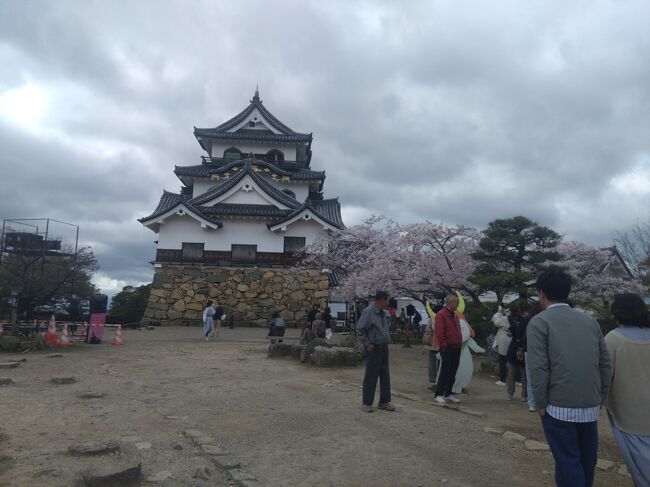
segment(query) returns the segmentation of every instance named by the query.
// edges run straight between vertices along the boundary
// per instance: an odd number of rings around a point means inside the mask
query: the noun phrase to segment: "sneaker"
[[[442,396],[436,396],[434,400],[436,403],[441,404],[447,404],[447,403],[446,399]]]
[[[386,402],[388,403],[379,404],[377,409],[388,411],[395,411],[395,407],[390,402]]]
[[[507,397],[506,401],[507,399],[507,401],[511,401],[513,400],[513,396],[508,394]]]
[[[495,384],[500,386],[504,386],[507,384],[504,382],[499,380],[498,382],[497,380]]]
[[[363,412],[371,413],[375,411],[374,407],[373,407],[369,405],[362,405],[362,408],[361,408]]]
[[[461,402],[455,395],[451,395],[445,398],[449,402],[455,403],[459,403]]]
[[[531,412],[535,412],[538,410],[535,407],[529,406],[528,411]]]

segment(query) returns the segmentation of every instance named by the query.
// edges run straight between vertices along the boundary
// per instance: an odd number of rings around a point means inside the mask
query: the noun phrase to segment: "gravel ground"
[[[49,358],[46,353],[1,354],[0,362],[26,357],[18,368],[0,370],[0,377],[10,377],[16,384],[0,387],[0,486],[78,486],[82,472],[112,465],[142,463],[144,480],[158,474],[165,480],[143,481],[144,486],[234,486],[226,471],[214,467],[213,458],[225,464],[235,461],[257,481],[247,485],[284,486],[422,486],[553,485],[553,462],[549,453],[528,451],[523,444],[483,430],[487,427],[511,431],[544,442],[539,417],[528,412],[525,403],[504,401],[505,391],[488,376],[475,376],[462,405],[470,414],[434,406],[426,387],[426,357],[420,347],[391,346],[391,372],[396,412],[361,413],[359,405],[363,368],[341,369],[319,369],[287,359],[266,359],[265,330],[249,329],[222,330],[222,340],[205,342],[198,328],[163,328],[152,331],[126,331],[126,346],[96,345],[77,345],[61,351],[63,357]],[[120,441],[121,451],[116,454],[76,457],[66,452],[72,444],[85,440]],[[606,421],[602,417],[600,456],[621,464]],[[630,479],[612,472],[597,471],[596,486],[632,486]],[[52,376],[75,376],[75,384],[52,384]],[[209,481],[192,478],[200,467],[210,468]],[[214,457],[197,445],[208,442],[221,454]],[[189,430],[209,438],[195,441],[182,432]],[[80,396],[88,392],[102,393],[102,398],[85,399]],[[297,337],[295,330],[289,330],[287,340]]]

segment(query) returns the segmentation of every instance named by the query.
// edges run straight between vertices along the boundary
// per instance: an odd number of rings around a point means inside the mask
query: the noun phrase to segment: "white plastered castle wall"
[[[254,154],[264,154],[273,149],[279,150],[283,152],[285,161],[294,161],[297,159],[296,155],[297,153],[295,144],[269,143],[259,143],[243,142],[234,140],[229,142],[212,141],[212,149],[211,153],[212,157],[223,157],[225,150],[234,147],[240,150],[245,155],[252,152]]]
[[[305,237],[307,246],[311,244],[327,232],[321,225],[314,221],[301,221],[287,227],[286,231],[271,232],[267,227],[267,221],[237,221],[223,220],[223,227],[217,230],[207,229],[202,229],[199,222],[187,215],[181,216],[176,215],[167,219],[165,223],[160,226],[158,237],[158,248],[165,249],[182,249],[182,242],[205,243],[205,250],[231,251],[231,244],[246,244],[257,245],[258,252],[284,252],[284,236]]]

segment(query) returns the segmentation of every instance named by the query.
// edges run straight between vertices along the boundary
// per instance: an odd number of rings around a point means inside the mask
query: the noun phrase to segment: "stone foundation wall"
[[[306,314],[313,304],[325,305],[329,296],[329,287],[328,276],[318,271],[300,271],[296,269],[203,267],[191,266],[165,266],[160,268],[156,268],[149,301],[141,324],[182,325],[188,324],[195,325],[202,321],[202,313],[209,298],[224,306],[227,315],[226,324],[233,316],[235,326],[264,326],[273,312],[280,312],[288,326],[303,325]]]

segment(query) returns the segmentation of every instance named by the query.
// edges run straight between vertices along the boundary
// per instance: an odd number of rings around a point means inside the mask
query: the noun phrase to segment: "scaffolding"
[[[10,255],[41,261],[32,269],[32,276],[40,274],[41,281],[45,271],[46,261],[58,258],[72,257],[74,267],[76,267],[79,247],[79,226],[71,223],[49,218],[38,218],[18,219],[12,218],[3,220],[0,241],[0,267]],[[16,305],[16,292],[11,290],[11,296],[6,300],[14,309]]]

